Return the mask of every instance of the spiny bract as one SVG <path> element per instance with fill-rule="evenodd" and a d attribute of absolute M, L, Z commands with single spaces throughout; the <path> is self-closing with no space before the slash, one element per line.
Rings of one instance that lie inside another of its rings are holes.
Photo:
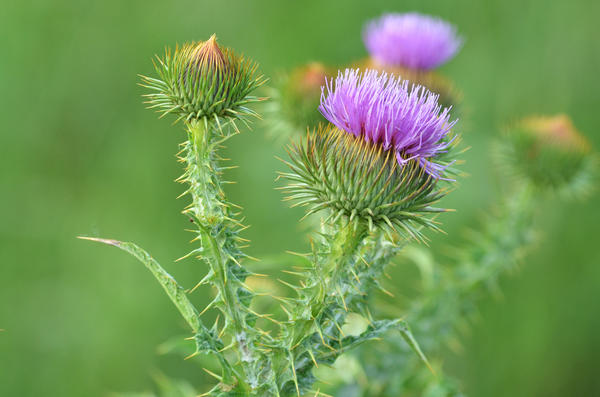
<path fill-rule="evenodd" d="M 215 34 L 208 41 L 188 44 L 175 48 L 174 53 L 167 49 L 163 58 L 156 56 L 155 68 L 159 79 L 142 76 L 142 86 L 151 89 L 153 93 L 145 95 L 150 108 L 156 108 L 165 115 L 171 113 L 177 114 L 179 120 L 224 119 L 228 121 L 255 113 L 245 106 L 261 99 L 249 94 L 264 82 L 262 76 L 256 76 L 257 65 L 237 55 L 227 48 L 222 49 L 217 43 Z"/>
<path fill-rule="evenodd" d="M 290 194 L 288 199 L 296 201 L 296 205 L 309 206 L 308 214 L 327 208 L 331 210 L 330 216 L 333 221 L 343 217 L 364 222 L 372 229 L 378 227 L 388 232 L 395 230 L 406 236 L 421 238 L 421 225 L 438 230 L 436 223 L 428 215 L 446 210 L 432 206 L 447 193 L 447 189 L 439 186 L 444 182 L 429 175 L 416 159 L 406 161 L 402 166 L 398 163 L 394 152 L 328 125 L 309 132 L 302 143 L 291 146 L 289 152 L 291 160 L 286 162 L 292 171 L 281 175 L 291 182 L 285 188 Z"/>

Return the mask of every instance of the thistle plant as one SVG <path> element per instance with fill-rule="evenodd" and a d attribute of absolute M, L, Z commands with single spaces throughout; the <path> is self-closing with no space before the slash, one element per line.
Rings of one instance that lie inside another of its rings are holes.
<path fill-rule="evenodd" d="M 296 289 L 295 310 L 287 310 L 290 331 L 284 334 L 296 347 L 296 355 L 305 362 L 301 368 L 304 372 L 318 366 L 319 360 L 331 364 L 343 351 L 395 328 L 422 361 L 428 362 L 405 322 L 400 319 L 377 320 L 372 316 L 368 303 L 369 292 L 380 286 L 379 281 L 389 257 L 408 241 L 423 238 L 423 228 L 440 230 L 432 216 L 445 210 L 434 206 L 448 191 L 443 185 L 449 183 L 444 177 L 450 163 L 447 158 L 455 140 L 450 133 L 456 121 L 451 121 L 449 112 L 437 104 L 437 96 L 419 86 L 409 89 L 407 83 L 376 71 L 347 70 L 329 83 L 322 96 L 320 111 L 332 124 L 319 127 L 307 135 L 304 141 L 290 148 L 289 172 L 281 175 L 290 181 L 286 189 L 297 205 L 308 206 L 307 214 L 322 211 L 325 215 L 319 241 L 308 256 L 307 267 L 302 273 L 305 281 Z M 365 331 L 357 336 L 345 336 L 342 327 L 351 312 L 366 318 L 369 325 Z"/>
<path fill-rule="evenodd" d="M 190 357 L 202 354 L 214 356 L 220 367 L 219 373 L 206 370 L 219 380 L 207 394 L 218 396 L 297 396 L 315 392 L 313 370 L 321 364 L 331 364 L 346 351 L 395 329 L 421 361 L 427 362 L 407 324 L 400 318 L 375 319 L 371 314 L 367 298 L 372 289 L 378 286 L 385 262 L 379 259 L 382 246 L 402 247 L 410 239 L 424 239 L 423 229 L 440 229 L 433 217 L 444 210 L 434 205 L 447 193 L 451 161 L 448 156 L 456 141 L 450 130 L 455 124 L 448 110 L 438 105 L 436 95 L 419 86 L 410 88 L 406 82 L 374 71 L 347 70 L 329 83 L 321 98 L 320 111 L 332 124 L 315 128 L 306 138 L 306 142 L 290 148 L 289 171 L 281 175 L 290 182 L 285 188 L 297 205 L 309 205 L 308 212 L 325 214 L 320 231 L 314 236 L 311 253 L 304 255 L 305 265 L 295 273 L 300 279 L 297 285 L 287 284 L 295 290 L 294 296 L 273 298 L 280 301 L 285 318 L 278 319 L 257 312 L 250 306 L 255 294 L 245 281 L 253 272 L 245 266 L 248 255 L 243 252 L 246 241 L 240 235 L 243 229 L 238 207 L 228 201 L 222 188 L 224 167 L 218 153 L 224 142 L 240 132 L 236 123 L 256 114 L 246 106 L 261 99 L 250 94 L 265 81 L 256 74 L 256 66 L 228 49 L 221 48 L 213 35 L 208 41 L 187 44 L 155 60 L 157 78 L 142 76 L 142 86 L 151 91 L 146 96 L 149 107 L 182 122 L 187 135 L 178 159 L 184 164 L 184 173 L 178 180 L 187 186 L 184 194 L 191 202 L 182 212 L 195 226 L 193 242 L 198 246 L 181 259 L 197 258 L 207 267 L 207 275 L 186 291 L 147 253 L 132 243 L 87 237 L 92 240 L 116 246 L 135 256 L 153 273 L 191 328 L 195 348 Z M 215 296 L 205 308 L 198 310 L 187 297 L 202 284 L 214 288 Z M 342 330 L 350 313 L 361 316 L 369 323 L 361 332 L 348 335 Z M 209 310 L 218 310 L 217 320 L 210 327 L 204 324 L 202 314 Z M 277 328 L 266 330 L 256 326 L 259 318 L 271 320 Z"/>
<path fill-rule="evenodd" d="M 178 156 L 185 170 L 178 181 L 186 186 L 182 195 L 190 202 L 182 212 L 193 225 L 194 248 L 179 260 L 194 259 L 206 268 L 206 276 L 184 289 L 152 256 L 134 244 L 111 239 L 82 237 L 121 248 L 138 259 L 154 275 L 189 326 L 194 348 L 187 355 L 212 365 L 204 370 L 218 380 L 206 396 L 287 396 L 322 395 L 321 387 L 343 396 L 396 396 L 401 395 L 460 396 L 458 382 L 445 375 L 436 357 L 443 345 L 457 343 L 459 330 L 474 309 L 477 300 L 505 270 L 517 264 L 534 240 L 535 199 L 549 192 L 569 192 L 579 195 L 590 186 L 596 163 L 588 144 L 565 116 L 529 118 L 513 125 L 496 147 L 510 179 L 496 210 L 445 264 L 425 255 L 418 255 L 431 231 L 440 231 L 439 214 L 449 211 L 438 202 L 450 192 L 459 173 L 455 167 L 459 160 L 457 122 L 451 107 L 443 103 L 440 93 L 381 69 L 345 69 L 333 77 L 331 71 L 317 63 L 292 74 L 287 99 L 300 93 L 284 107 L 272 107 L 273 112 L 288 113 L 276 128 L 295 129 L 304 122 L 308 132 L 288 146 L 287 170 L 279 175 L 287 184 L 282 187 L 292 205 L 305 207 L 307 216 L 320 217 L 318 228 L 311 233 L 310 252 L 298 255 L 300 266 L 284 266 L 297 281 L 281 281 L 292 290 L 287 295 L 266 297 L 281 308 L 275 313 L 261 313 L 252 302 L 258 295 L 246 280 L 250 276 L 259 276 L 249 267 L 240 208 L 228 200 L 223 189 L 226 167 L 218 152 L 256 113 L 248 106 L 263 99 L 252 94 L 266 81 L 257 72 L 256 64 L 217 44 L 214 34 L 209 40 L 176 47 L 155 60 L 156 77 L 141 76 L 148 107 L 181 122 L 186 135 Z M 452 57 L 462 44 L 453 27 L 441 21 L 414 14 L 389 16 L 369 24 L 364 37 L 375 62 L 382 65 L 428 71 Z M 412 257 L 423 273 L 422 293 L 406 307 L 386 310 L 375 290 L 388 294 L 381 280 L 391 262 Z M 368 381 L 329 385 L 318 378 L 323 368 L 334 364 L 343 356 L 368 377 Z M 160 378 L 158 383 L 164 392 L 185 396 L 196 394 L 187 383 Z M 214 293 L 207 305 L 199 310 L 188 297 L 202 285 L 210 286 Z M 217 312 L 216 320 L 208 326 L 204 322 L 207 311 Z M 312 112 L 320 111 L 322 123 L 318 123 Z"/>
<path fill-rule="evenodd" d="M 270 386 L 261 384 L 269 365 L 262 362 L 264 355 L 259 348 L 261 339 L 266 337 L 254 326 L 257 316 L 249 306 L 253 294 L 243 282 L 250 273 L 240 262 L 248 256 L 241 250 L 246 241 L 239 236 L 244 227 L 239 218 L 235 205 L 227 201 L 223 189 L 222 173 L 226 168 L 220 164 L 218 151 L 224 142 L 240 131 L 236 123 L 256 114 L 246 106 L 261 99 L 250 94 L 265 81 L 256 72 L 256 65 L 231 51 L 220 47 L 214 34 L 208 41 L 186 44 L 155 59 L 157 78 L 142 76 L 142 85 L 151 91 L 146 97 L 149 108 L 158 110 L 163 116 L 171 113 L 184 122 L 187 139 L 182 145 L 179 159 L 186 169 L 178 181 L 187 185 L 185 192 L 192 202 L 182 211 L 196 226 L 194 241 L 199 245 L 180 260 L 190 257 L 199 259 L 208 266 L 207 274 L 189 292 L 201 285 L 208 284 L 216 290 L 216 296 L 202 312 L 215 307 L 221 314 L 210 328 L 204 325 L 197 310 L 188 299 L 186 291 L 149 255 L 133 244 L 113 240 L 93 239 L 117 246 L 133 254 L 153 272 L 192 329 L 192 339 L 196 346 L 194 354 L 210 353 L 218 358 L 222 374 L 216 376 L 220 382 L 210 393 L 225 395 L 250 395 Z M 229 350 L 235 351 L 233 360 L 224 353 Z"/>

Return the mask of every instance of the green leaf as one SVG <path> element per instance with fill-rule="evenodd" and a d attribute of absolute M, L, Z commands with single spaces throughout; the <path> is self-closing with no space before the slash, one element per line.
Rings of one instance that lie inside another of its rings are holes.
<path fill-rule="evenodd" d="M 318 356 L 318 361 L 332 363 L 338 357 L 345 352 L 367 341 L 380 338 L 379 337 L 384 333 L 390 330 L 398 330 L 403 338 L 417 355 L 429 369 L 433 374 L 434 372 L 426 357 L 412 333 L 408 325 L 404 320 L 398 319 L 373 321 L 365 331 L 359 335 L 355 336 L 349 336 L 344 338 L 339 346 L 335 346 L 335 350 L 324 353 Z"/>
<path fill-rule="evenodd" d="M 435 374 L 435 372 L 428 361 L 425 355 L 421 349 L 418 343 L 414 337 L 408 325 L 405 321 L 401 320 L 397 320 L 398 322 L 398 329 L 400 333 L 403 338 L 411 348 L 423 362 L 428 368 L 431 372 Z"/>
<path fill-rule="evenodd" d="M 161 285 L 171 300 L 189 325 L 195 333 L 201 331 L 202 325 L 199 319 L 197 310 L 189 300 L 184 290 L 171 275 L 167 273 L 155 259 L 145 251 L 136 245 L 132 243 L 115 240 L 80 236 L 77 238 L 98 242 L 117 247 L 127 252 L 143 263 L 146 267 L 154 276 Z"/>

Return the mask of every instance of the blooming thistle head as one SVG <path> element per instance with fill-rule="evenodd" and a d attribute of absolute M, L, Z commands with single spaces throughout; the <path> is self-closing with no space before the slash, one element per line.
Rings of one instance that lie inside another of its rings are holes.
<path fill-rule="evenodd" d="M 403 67 L 412 69 L 427 70 L 433 69 L 445 63 L 455 55 L 462 44 L 462 40 L 458 35 L 455 27 L 442 19 L 417 13 L 405 13 L 401 14 L 386 14 L 379 18 L 368 23 L 365 28 L 363 35 L 365 45 L 371 57 L 377 62 L 384 66 Z"/>
<path fill-rule="evenodd" d="M 415 85 L 409 86 L 409 82 L 394 77 L 384 72 L 380 73 L 374 70 L 366 70 L 363 74 L 358 70 L 346 69 L 344 73 L 339 73 L 337 79 L 331 79 L 323 91 L 319 108 L 324 117 L 340 129 L 393 152 L 400 166 L 414 159 L 426 172 L 435 178 L 441 178 L 446 165 L 437 161 L 452 145 L 454 140 L 449 134 L 456 121 L 450 119 L 450 109 L 438 105 L 438 95 L 432 93 L 421 86 Z"/>
<path fill-rule="evenodd" d="M 175 48 L 174 53 L 167 49 L 163 58 L 156 57 L 155 68 L 159 79 L 142 76 L 142 85 L 154 92 L 145 95 L 150 108 L 156 108 L 164 115 L 171 113 L 178 115 L 177 120 L 196 121 L 204 119 L 211 120 L 223 119 L 229 121 L 254 113 L 245 106 L 249 103 L 261 100 L 249 94 L 256 88 L 264 83 L 262 76 L 256 76 L 257 65 L 233 53 L 230 49 L 221 47 L 217 44 L 215 34 L 208 41 L 187 44 Z"/>
<path fill-rule="evenodd" d="M 361 74 L 356 70 L 346 70 L 328 84 L 322 95 L 320 110 L 331 123 L 308 134 L 304 141 L 290 148 L 289 172 L 282 175 L 291 182 L 286 188 L 297 205 L 308 205 L 310 214 L 328 208 L 333 220 L 344 218 L 365 223 L 371 228 L 378 227 L 389 232 L 395 230 L 408 237 L 422 237 L 420 230 L 422 226 L 438 229 L 434 221 L 427 216 L 444 210 L 433 205 L 448 192 L 439 181 L 449 172 L 448 152 L 454 141 L 449 132 L 455 122 L 450 120 L 448 110 L 437 105 L 437 96 L 418 86 L 409 89 L 407 83 L 372 70 Z"/>
<path fill-rule="evenodd" d="M 569 117 L 564 114 L 554 116 L 537 116 L 525 118 L 507 129 L 500 153 L 505 155 L 501 160 L 510 170 L 513 175 L 525 177 L 538 187 L 555 190 L 571 190 L 578 192 L 585 188 L 593 171 L 595 160 L 591 153 L 590 146 L 585 137 L 577 131 Z"/>

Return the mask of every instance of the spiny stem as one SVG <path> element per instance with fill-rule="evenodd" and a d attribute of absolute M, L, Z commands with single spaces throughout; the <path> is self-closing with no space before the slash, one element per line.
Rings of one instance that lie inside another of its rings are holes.
<path fill-rule="evenodd" d="M 359 246 L 368 232 L 366 226 L 359 223 L 347 222 L 334 230 L 330 236 L 325 237 L 328 242 L 323 246 L 324 250 L 316 253 L 315 261 L 312 276 L 314 284 L 312 288 L 303 289 L 303 298 L 305 305 L 301 310 L 309 310 L 310 318 L 298 317 L 292 320 L 293 326 L 288 345 L 290 347 L 296 346 L 301 340 L 310 336 L 315 332 L 312 328 L 320 318 L 326 304 L 327 295 L 339 295 L 337 288 L 340 282 L 340 277 L 348 267 L 352 265 Z M 337 296 L 343 302 L 344 296 Z"/>
<path fill-rule="evenodd" d="M 248 303 L 252 294 L 244 288 L 244 279 L 249 273 L 240 265 L 240 260 L 245 256 L 239 248 L 237 235 L 241 225 L 233 219 L 235 215 L 231 214 L 229 205 L 225 200 L 216 151 L 218 146 L 229 136 L 223 136 L 220 126 L 205 119 L 187 124 L 188 141 L 185 143 L 183 159 L 186 164 L 186 170 L 181 180 L 189 184 L 188 192 L 192 199 L 191 205 L 184 210 L 184 214 L 191 216 L 198 228 L 198 235 L 201 242 L 201 257 L 210 267 L 209 273 L 205 278 L 206 282 L 212 285 L 218 292 L 212 304 L 221 311 L 225 321 L 219 333 L 229 335 L 234 342 L 245 374 L 245 379 L 239 379 L 238 387 L 245 391 L 253 390 L 258 383 L 257 367 L 256 363 L 259 354 L 254 344 L 259 332 L 248 323 L 249 312 Z"/>

